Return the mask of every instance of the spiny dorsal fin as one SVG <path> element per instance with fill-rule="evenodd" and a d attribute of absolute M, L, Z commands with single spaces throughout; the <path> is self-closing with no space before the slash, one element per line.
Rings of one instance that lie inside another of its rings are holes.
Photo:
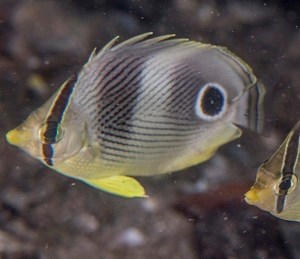
<path fill-rule="evenodd" d="M 153 38 L 140 43 L 140 44 L 144 44 L 141 46 L 145 47 L 146 46 L 150 46 L 160 42 L 165 42 L 169 44 L 171 47 L 172 43 L 174 46 L 177 45 L 190 44 L 194 44 L 195 42 L 188 40 L 190 39 L 185 38 L 181 38 L 169 39 L 175 36 L 175 34 L 168 34 L 170 35 L 166 35 Z"/>
<path fill-rule="evenodd" d="M 152 31 L 151 33 L 147 33 L 140 35 L 137 36 L 119 44 L 112 49 L 112 51 L 114 51 L 120 49 L 121 47 L 133 45 L 139 43 L 139 46 L 144 46 L 142 47 L 150 46 L 163 41 L 168 40 L 169 43 L 171 42 L 175 44 L 179 44 L 180 43 L 189 41 L 189 39 L 184 38 L 176 39 L 167 40 L 169 39 L 176 36 L 175 34 L 169 34 L 155 37 L 150 39 L 144 40 L 144 39 L 150 35 L 152 35 Z"/>
<path fill-rule="evenodd" d="M 138 35 L 127 40 L 115 46 L 112 50 L 114 51 L 121 48 L 121 47 L 128 46 L 135 44 L 142 41 L 149 36 L 153 34 L 153 32 L 146 32 L 148 33 L 144 33 L 140 35 Z"/>
<path fill-rule="evenodd" d="M 94 58 L 98 58 L 97 59 L 102 57 L 102 55 L 114 45 L 117 40 L 118 40 L 119 36 L 117 36 L 115 37 L 104 46 Z"/>
<path fill-rule="evenodd" d="M 87 63 L 88 63 L 94 59 L 96 57 L 97 53 L 96 54 L 97 48 L 95 47 L 89 57 Z"/>
<path fill-rule="evenodd" d="M 165 40 L 176 36 L 175 34 L 169 34 L 165 35 L 159 36 L 143 41 L 143 43 L 145 43 L 147 45 L 151 45 Z"/>
<path fill-rule="evenodd" d="M 156 37 L 147 40 L 143 40 L 153 34 L 153 32 L 148 32 L 131 38 L 121 43 L 120 43 L 114 47 L 112 47 L 118 39 L 120 37 L 118 36 L 114 38 L 109 42 L 96 54 L 96 48 L 94 49 L 89 58 L 87 63 L 95 59 L 101 58 L 105 52 L 109 50 L 114 51 L 126 46 L 130 46 L 139 43 L 143 44 L 143 46 L 149 46 L 159 42 L 164 41 L 173 37 L 175 37 L 175 34 L 169 34 Z M 189 39 L 185 38 L 182 38 L 178 39 L 172 39 L 167 42 L 173 42 L 174 44 L 178 44 L 180 43 L 189 41 Z"/>

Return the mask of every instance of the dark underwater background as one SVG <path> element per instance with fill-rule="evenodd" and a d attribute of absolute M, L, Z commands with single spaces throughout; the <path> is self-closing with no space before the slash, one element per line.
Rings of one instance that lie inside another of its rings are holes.
<path fill-rule="evenodd" d="M 254 182 L 258 166 L 274 152 L 293 125 L 300 119 L 300 5 L 299 1 L 181 0 L 150 1 L 142 0 L 109 0 L 105 1 L 61 0 L 0 0 L 0 258 L 26 259 L 45 258 L 102 258 L 106 259 L 123 258 L 133 259 L 144 258 L 178 259 L 215 258 L 300 258 L 300 224 L 281 220 L 244 202 L 243 195 Z M 5 134 L 24 120 L 30 112 L 44 103 L 69 76 L 80 69 L 94 47 L 100 48 L 108 41 L 118 34 L 122 40 L 151 30 L 157 35 L 176 33 L 178 37 L 185 37 L 207 43 L 225 46 L 248 63 L 267 87 L 266 106 L 267 136 L 263 137 L 246 130 L 241 138 L 221 148 L 213 158 L 205 163 L 173 174 L 139 179 L 151 197 L 147 199 L 123 199 L 92 188 L 81 182 L 57 174 L 23 152 L 5 142 Z"/>

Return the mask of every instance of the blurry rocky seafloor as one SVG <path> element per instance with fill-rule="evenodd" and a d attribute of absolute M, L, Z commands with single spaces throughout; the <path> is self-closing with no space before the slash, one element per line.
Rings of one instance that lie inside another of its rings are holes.
<path fill-rule="evenodd" d="M 257 1 L 177 0 L 161 1 L 131 0 L 90 1 L 78 0 L 58 1 L 0 0 L 0 258 L 133 258 L 300 258 L 300 224 L 280 220 L 243 202 L 243 194 L 254 182 L 257 167 L 271 155 L 295 122 L 300 119 L 299 109 L 300 37 L 299 27 L 300 5 L 297 1 Z M 146 199 L 124 199 L 107 194 L 54 172 L 16 148 L 8 145 L 5 140 L 5 133 L 24 120 L 31 111 L 44 103 L 68 76 L 79 70 L 94 47 L 100 48 L 114 36 L 120 35 L 122 40 L 147 31 L 152 31 L 157 35 L 176 33 L 178 37 L 184 37 L 208 43 L 225 46 L 249 63 L 259 78 L 263 80 L 268 90 L 266 115 L 269 126 L 266 138 L 245 130 L 242 138 L 223 147 L 210 161 L 178 173 L 148 178 L 139 178 L 150 197 Z"/>

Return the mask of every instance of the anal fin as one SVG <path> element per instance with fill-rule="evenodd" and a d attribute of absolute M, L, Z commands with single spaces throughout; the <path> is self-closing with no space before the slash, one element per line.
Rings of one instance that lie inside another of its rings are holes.
<path fill-rule="evenodd" d="M 94 187 L 110 193 L 124 197 L 130 198 L 137 197 L 146 197 L 145 192 L 143 187 L 138 181 L 131 177 L 123 176 L 118 175 L 120 176 L 113 176 L 105 178 L 94 179 L 84 180 L 86 183 Z"/>

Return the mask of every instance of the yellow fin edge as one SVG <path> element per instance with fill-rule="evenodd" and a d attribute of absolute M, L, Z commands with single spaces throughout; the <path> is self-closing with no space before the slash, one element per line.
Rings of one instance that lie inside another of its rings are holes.
<path fill-rule="evenodd" d="M 137 180 L 131 177 L 123 176 L 114 176 L 110 177 L 97 179 L 93 179 L 85 180 L 83 181 L 94 187 L 102 190 L 119 196 L 128 198 L 139 197 L 147 197 L 147 196 L 143 187 Z"/>

